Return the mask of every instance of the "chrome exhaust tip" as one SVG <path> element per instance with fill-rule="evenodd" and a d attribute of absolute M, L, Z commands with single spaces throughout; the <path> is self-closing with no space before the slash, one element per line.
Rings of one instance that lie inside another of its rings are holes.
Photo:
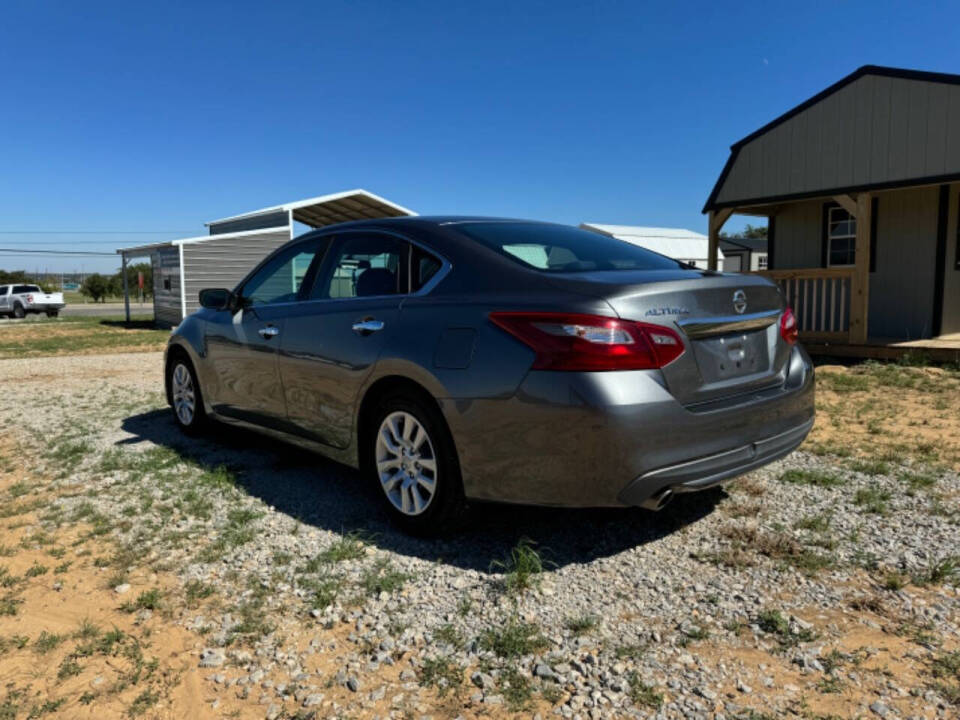
<path fill-rule="evenodd" d="M 674 495 L 672 488 L 668 487 L 659 491 L 640 504 L 640 507 L 653 511 L 661 511 L 673 499 Z"/>

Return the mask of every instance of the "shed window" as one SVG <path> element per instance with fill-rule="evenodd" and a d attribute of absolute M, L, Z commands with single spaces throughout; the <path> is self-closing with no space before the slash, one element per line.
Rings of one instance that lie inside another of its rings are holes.
<path fill-rule="evenodd" d="M 828 265 L 832 267 L 843 266 L 853 266 L 855 262 L 856 232 L 856 218 L 852 217 L 843 207 L 829 207 L 828 212 L 827 236 L 828 244 L 828 251 L 827 255 Z"/>

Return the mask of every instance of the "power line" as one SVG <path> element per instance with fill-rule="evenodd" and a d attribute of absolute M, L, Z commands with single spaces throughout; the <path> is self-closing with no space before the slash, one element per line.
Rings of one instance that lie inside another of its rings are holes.
<path fill-rule="evenodd" d="M 91 251 L 67 250 L 25 250 L 13 248 L 0 248 L 0 253 L 21 254 L 49 254 L 65 256 L 70 255 L 87 255 L 102 256 L 117 257 L 117 253 L 111 253 Z"/>
<path fill-rule="evenodd" d="M 156 230 L 152 231 L 138 230 L 129 231 L 119 230 L 12 230 L 0 230 L 0 234 L 180 234 L 185 235 L 196 231 L 172 230 Z"/>

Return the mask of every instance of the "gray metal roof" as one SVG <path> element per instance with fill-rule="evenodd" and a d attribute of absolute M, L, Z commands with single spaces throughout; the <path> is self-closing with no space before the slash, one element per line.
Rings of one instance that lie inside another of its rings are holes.
<path fill-rule="evenodd" d="M 727 207 L 745 207 L 802 198 L 914 185 L 933 184 L 960 179 L 960 76 L 875 66 L 864 66 L 731 146 L 731 154 L 703 210 Z"/>
<path fill-rule="evenodd" d="M 388 217 L 409 216 L 418 214 L 413 211 L 363 189 L 356 189 L 290 202 L 208 222 L 207 227 L 279 212 L 292 212 L 294 220 L 316 228 L 345 221 Z"/>

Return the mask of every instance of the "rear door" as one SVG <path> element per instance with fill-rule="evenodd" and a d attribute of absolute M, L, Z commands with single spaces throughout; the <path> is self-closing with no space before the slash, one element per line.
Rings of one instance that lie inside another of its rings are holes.
<path fill-rule="evenodd" d="M 0 286 L 0 312 L 8 312 L 10 308 L 9 298 L 9 294 L 10 286 Z"/>
<path fill-rule="evenodd" d="M 352 437 L 354 409 L 360 390 L 390 337 L 397 330 L 400 306 L 409 289 L 408 275 L 410 243 L 392 234 L 364 231 L 339 233 L 317 275 L 308 301 L 298 306 L 287 319 L 282 341 L 279 365 L 286 401 L 288 419 L 299 433 L 333 447 L 348 447 Z"/>
<path fill-rule="evenodd" d="M 277 363 L 277 358 L 288 318 L 302 301 L 304 281 L 327 241 L 322 238 L 311 238 L 304 241 L 284 247 L 250 275 L 238 289 L 243 307 L 234 314 L 227 310 L 216 312 L 207 322 L 205 332 L 206 348 L 213 377 L 206 390 L 215 411 L 223 415 L 274 428 L 283 428 L 285 424 L 286 406 Z"/>

